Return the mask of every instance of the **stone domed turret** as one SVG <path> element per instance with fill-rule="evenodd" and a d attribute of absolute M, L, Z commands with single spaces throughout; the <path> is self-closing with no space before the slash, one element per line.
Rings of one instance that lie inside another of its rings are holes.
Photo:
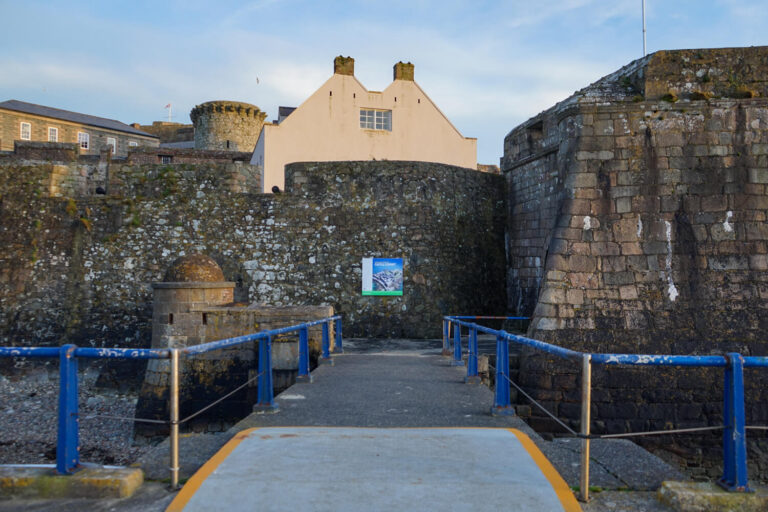
<path fill-rule="evenodd" d="M 171 265 L 164 276 L 163 282 L 220 282 L 225 281 L 223 273 L 219 265 L 211 257 L 201 254 L 193 254 L 177 258 Z"/>

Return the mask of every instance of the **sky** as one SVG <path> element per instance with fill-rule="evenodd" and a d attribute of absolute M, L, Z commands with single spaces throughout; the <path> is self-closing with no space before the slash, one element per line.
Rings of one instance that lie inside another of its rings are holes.
<path fill-rule="evenodd" d="M 279 106 L 298 106 L 332 75 L 335 55 L 355 57 L 355 75 L 369 90 L 383 90 L 392 81 L 392 66 L 399 61 L 415 63 L 415 79 L 464 136 L 478 138 L 478 162 L 498 165 L 505 135 L 514 127 L 589 84 L 643 55 L 641 0 L 366 0 L 350 1 L 316 0 L 161 0 L 37 1 L 0 0 L 0 101 L 15 99 L 119 120 L 126 123 L 167 120 L 170 102 L 174 122 L 189 123 L 189 111 L 197 104 L 212 100 L 242 101 L 257 105 L 274 120 Z M 665 49 L 768 45 L 768 4 L 763 0 L 646 0 L 647 52 Z"/>

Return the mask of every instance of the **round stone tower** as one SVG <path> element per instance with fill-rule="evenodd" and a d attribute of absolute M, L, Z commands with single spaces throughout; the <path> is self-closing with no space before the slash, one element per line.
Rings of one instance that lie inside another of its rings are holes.
<path fill-rule="evenodd" d="M 222 270 L 212 258 L 201 254 L 194 254 L 177 258 L 167 271 L 162 282 L 153 282 L 154 302 L 152 325 L 152 348 L 182 348 L 206 342 L 205 331 L 208 317 L 204 309 L 232 303 L 235 283 L 225 281 Z M 179 401 L 182 415 L 188 415 L 200 409 L 223 395 L 222 388 L 232 388 L 230 378 L 241 380 L 253 364 L 251 360 L 241 364 L 245 368 L 235 367 L 235 357 L 219 354 L 210 360 L 203 356 L 185 358 L 180 367 L 180 390 Z M 170 376 L 170 365 L 168 359 L 153 359 L 148 361 L 136 408 L 136 418 L 166 420 L 169 414 L 168 403 Z M 139 422 L 134 424 L 134 434 L 139 437 L 152 437 L 167 434 L 167 425 Z M 233 413 L 222 406 L 213 409 L 212 414 L 218 414 L 227 419 L 243 417 L 241 404 L 237 404 L 238 410 Z M 203 428 L 210 421 L 210 417 L 199 416 L 197 422 L 184 426 L 188 429 Z"/>
<path fill-rule="evenodd" d="M 198 310 L 209 306 L 217 306 L 233 302 L 235 283 L 225 281 L 222 270 L 212 258 L 201 254 L 195 254 L 177 258 L 166 272 L 163 282 L 153 283 L 154 301 L 152 332 L 152 348 L 172 348 L 171 345 L 195 345 L 201 343 L 202 327 L 206 322 L 204 314 Z"/>
<path fill-rule="evenodd" d="M 262 112 L 257 106 L 246 103 L 230 101 L 211 101 L 195 106 L 190 113 L 190 117 L 194 125 L 195 133 L 194 137 L 196 149 L 253 152 L 266 117 L 266 113 Z"/>

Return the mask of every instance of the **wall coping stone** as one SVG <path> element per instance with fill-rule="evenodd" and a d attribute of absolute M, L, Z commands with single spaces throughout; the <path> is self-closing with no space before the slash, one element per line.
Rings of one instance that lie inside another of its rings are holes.
<path fill-rule="evenodd" d="M 236 282 L 152 282 L 152 289 L 199 289 L 222 288 L 230 288 L 235 286 Z"/>

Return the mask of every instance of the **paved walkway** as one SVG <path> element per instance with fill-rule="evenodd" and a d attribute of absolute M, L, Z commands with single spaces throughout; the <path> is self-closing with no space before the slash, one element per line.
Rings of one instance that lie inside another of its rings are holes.
<path fill-rule="evenodd" d="M 297 383 L 276 398 L 280 411 L 276 414 L 252 414 L 238 425 L 238 429 L 269 426 L 342 426 L 365 427 L 459 427 L 466 426 L 514 428 L 527 428 L 523 421 L 514 417 L 492 417 L 489 412 L 493 402 L 492 392 L 485 386 L 464 384 L 466 368 L 451 366 L 451 358 L 441 356 L 441 344 L 433 341 L 418 342 L 411 340 L 356 340 L 345 344 L 345 354 L 334 356 L 335 366 L 321 366 L 312 372 L 313 383 Z"/>
<path fill-rule="evenodd" d="M 405 429 L 302 427 L 253 428 L 238 434 L 187 483 L 167 510 L 172 511 L 272 511 L 311 510 L 340 512 L 410 510 L 439 510 L 468 511 L 476 509 L 549 512 L 581 510 L 568 487 L 527 436 L 513 429 L 443 429 L 427 428 Z"/>
<path fill-rule="evenodd" d="M 297 383 L 276 398 L 280 411 L 275 414 L 252 414 L 237 426 L 244 430 L 218 452 L 186 485 L 168 510 L 260 510 L 423 510 L 427 509 L 474 510 L 479 506 L 509 510 L 574 511 L 581 510 L 569 488 L 530 439 L 521 430 L 530 431 L 518 417 L 494 417 L 489 414 L 494 397 L 486 386 L 464 384 L 465 368 L 452 366 L 438 343 L 362 340 L 345 344 L 346 353 L 335 357 L 335 366 L 321 366 L 313 372 L 313 383 Z"/>

